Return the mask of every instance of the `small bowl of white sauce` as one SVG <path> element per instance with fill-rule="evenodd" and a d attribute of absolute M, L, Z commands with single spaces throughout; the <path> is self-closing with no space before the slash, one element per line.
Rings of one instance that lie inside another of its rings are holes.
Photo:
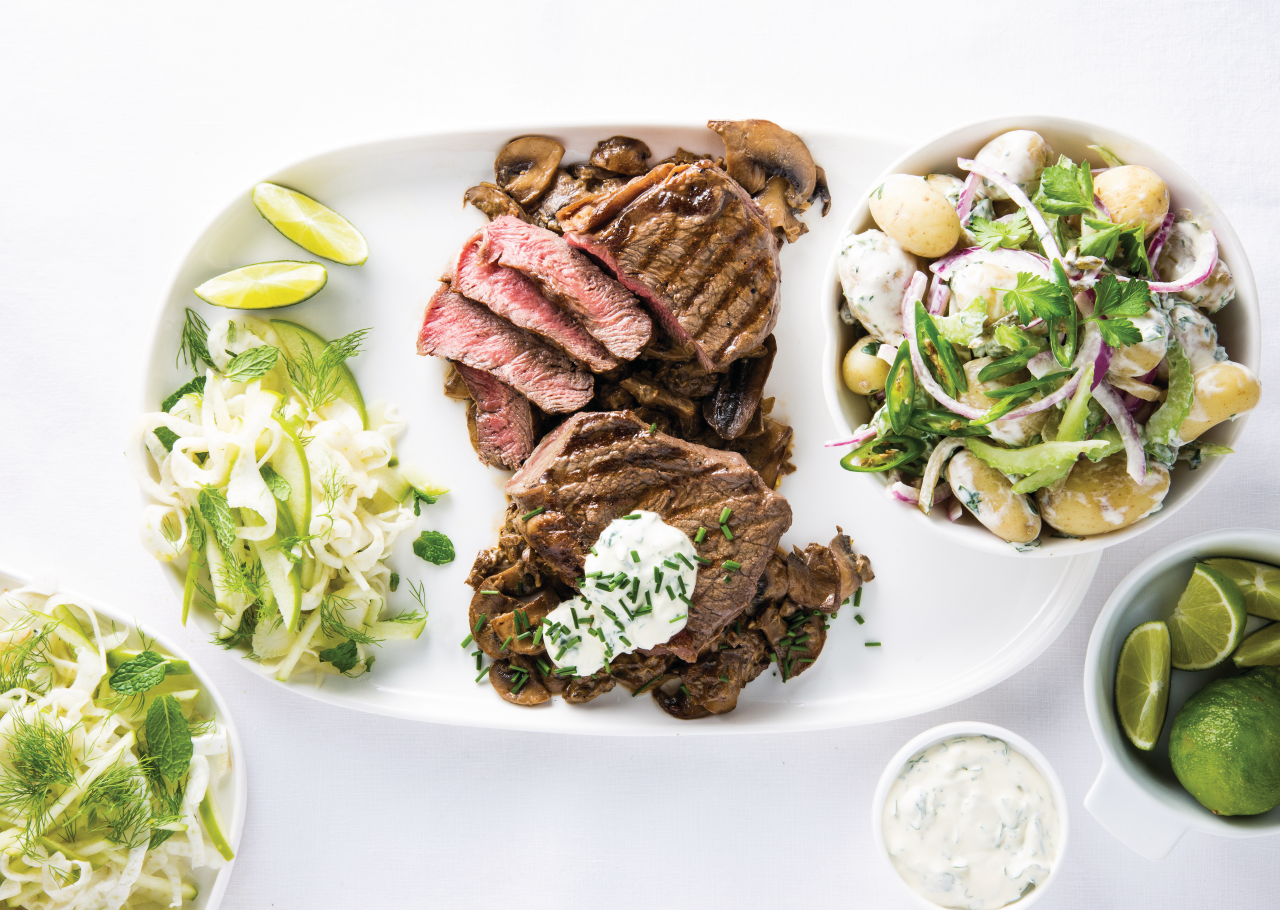
<path fill-rule="evenodd" d="M 922 908 L 947 907 L 988 910 L 1016 904 L 1019 910 L 1037 901 L 1056 878 L 1068 841 L 1067 799 L 1059 779 L 1042 754 L 1026 740 L 1003 727 L 977 722 L 955 722 L 930 729 L 909 741 L 890 761 L 880 780 L 872 802 L 872 829 L 877 852 Z"/>

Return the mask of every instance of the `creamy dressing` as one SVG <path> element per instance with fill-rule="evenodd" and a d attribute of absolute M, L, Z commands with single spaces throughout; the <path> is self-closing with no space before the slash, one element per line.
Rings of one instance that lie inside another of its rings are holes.
<path fill-rule="evenodd" d="M 838 269 L 847 306 L 840 311 L 845 322 L 860 321 L 874 339 L 898 346 L 903 337 L 902 316 L 902 300 L 908 284 L 917 269 L 917 258 L 902 248 L 898 242 L 879 230 L 868 230 L 858 234 L 847 234 L 842 241 L 838 259 Z"/>
<path fill-rule="evenodd" d="M 1047 882 L 1057 856 L 1060 834 L 1059 818 L 1048 783 L 1028 759 L 1001 740 L 980 736 L 954 738 L 931 746 L 908 761 L 889 790 L 881 819 L 885 844 L 895 868 L 911 888 L 938 906 L 985 910 L 1002 907 L 1019 899 L 1027 887 Z"/>
<path fill-rule="evenodd" d="M 638 511 L 614 520 L 605 528 L 584 562 L 585 577 L 579 594 L 550 612 L 544 621 L 549 656 L 557 668 L 572 668 L 576 676 L 590 676 L 620 654 L 661 645 L 685 627 L 697 573 L 696 551 L 688 536 L 653 512 Z"/>

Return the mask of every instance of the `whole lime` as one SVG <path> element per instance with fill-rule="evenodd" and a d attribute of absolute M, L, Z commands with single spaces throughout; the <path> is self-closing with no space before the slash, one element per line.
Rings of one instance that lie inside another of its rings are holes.
<path fill-rule="evenodd" d="M 1242 676 L 1212 681 L 1186 701 L 1173 723 L 1169 748 L 1173 769 L 1180 782 L 1202 805 L 1219 815 L 1257 815 L 1280 805 L 1280 671 L 1273 667 L 1257 667 Z"/>

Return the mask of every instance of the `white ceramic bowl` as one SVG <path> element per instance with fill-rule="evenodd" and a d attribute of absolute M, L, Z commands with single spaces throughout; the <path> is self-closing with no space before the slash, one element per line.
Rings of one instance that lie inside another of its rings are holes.
<path fill-rule="evenodd" d="M 176 658 L 188 661 L 203 690 L 196 707 L 205 714 L 212 712 L 226 732 L 231 763 L 231 773 L 224 776 L 214 794 L 226 824 L 228 842 L 237 855 L 244 825 L 247 799 L 247 785 L 242 744 L 227 703 L 196 662 L 171 640 L 149 627 L 139 625 L 136 618 L 104 604 L 94 598 L 59 589 L 57 593 L 71 598 L 75 604 L 90 608 L 97 614 L 133 631 L 132 638 L 144 633 L 148 642 L 157 642 L 162 651 Z M 193 877 L 198 892 L 194 902 L 188 905 L 196 910 L 215 910 L 221 905 L 235 865 L 234 859 L 215 871 L 207 867 L 194 870 Z M 18 572 L 0 567 L 0 591 L 26 586 L 33 582 L 30 578 Z M 130 640 L 129 647 L 138 647 L 141 640 Z"/>
<path fill-rule="evenodd" d="M 1086 146 L 1103 145 L 1126 162 L 1149 166 L 1165 180 L 1171 193 L 1171 211 L 1186 209 L 1208 217 L 1218 237 L 1222 259 L 1232 268 L 1238 297 L 1212 319 L 1231 358 L 1259 374 L 1261 325 L 1257 288 L 1243 247 L 1223 212 L 1180 166 L 1152 147 L 1107 128 L 1078 121 L 1040 116 L 1020 116 L 985 121 L 954 130 L 903 155 L 872 183 L 866 195 L 889 174 L 963 173 L 956 168 L 956 157 L 973 157 L 988 140 L 1009 130 L 1023 128 L 1038 131 L 1056 152 L 1080 161 L 1091 156 L 1096 166 L 1100 161 Z M 1223 459 L 1209 459 L 1194 473 L 1184 462 L 1176 466 L 1163 510 L 1127 528 L 1086 539 L 1052 538 L 1046 531 L 1038 548 L 1020 550 L 1000 539 L 967 514 L 954 524 L 946 518 L 946 509 L 935 509 L 929 517 L 913 508 L 917 521 L 953 542 L 992 553 L 1044 557 L 1068 556 L 1106 548 L 1141 534 L 1165 520 L 1199 493 L 1217 472 Z M 846 437 L 871 416 L 864 399 L 848 390 L 841 377 L 842 359 L 852 342 L 853 330 L 839 319 L 838 310 L 843 299 L 837 267 L 838 246 L 832 252 L 823 285 L 825 297 L 820 301 L 826 332 L 823 366 L 826 401 L 840 437 Z M 1234 447 L 1244 429 L 1247 416 L 1214 427 L 1202 437 L 1205 441 Z M 842 231 L 875 228 L 865 195 Z M 864 474 L 849 481 L 885 483 L 884 474 Z"/>
<path fill-rule="evenodd" d="M 1057 855 L 1049 878 L 1024 897 L 1007 906 L 1022 910 L 1031 906 L 1043 896 L 1058 878 L 1069 840 L 1069 815 L 1067 797 L 1058 776 L 1043 755 L 1027 740 L 1005 728 L 988 723 L 960 721 L 941 725 L 925 731 L 909 741 L 895 754 L 882 773 L 871 803 L 871 819 L 874 847 L 884 866 L 921 910 L 936 910 L 939 906 L 917 892 L 901 878 L 888 853 L 882 828 L 883 809 L 891 786 L 906 762 L 917 754 L 942 741 L 958 737 L 982 735 L 1003 741 L 1027 758 L 1048 784 L 1060 821 L 1060 834 Z"/>
<path fill-rule="evenodd" d="M 1280 532 L 1262 529 L 1232 529 L 1192 536 L 1156 553 L 1135 568 L 1114 590 L 1095 624 L 1087 650 L 1084 674 L 1085 704 L 1089 722 L 1103 758 L 1098 776 L 1083 804 L 1108 831 L 1140 855 L 1152 860 L 1163 859 L 1190 828 L 1226 837 L 1252 837 L 1280 833 L 1280 806 L 1261 816 L 1218 817 L 1195 800 L 1177 781 L 1168 758 L 1168 739 L 1172 721 L 1187 698 L 1211 680 L 1238 673 L 1230 661 L 1215 670 L 1194 672 L 1173 671 L 1165 728 L 1155 750 L 1145 753 L 1131 746 L 1119 724 L 1114 707 L 1114 674 L 1120 650 L 1128 633 L 1142 622 L 1167 618 L 1187 584 L 1197 560 L 1213 557 L 1237 557 L 1280 565 Z M 1262 622 L 1252 618 L 1249 630 Z"/>

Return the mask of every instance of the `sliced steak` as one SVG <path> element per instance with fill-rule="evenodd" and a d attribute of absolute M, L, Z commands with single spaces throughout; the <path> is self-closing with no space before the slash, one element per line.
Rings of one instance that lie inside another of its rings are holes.
<path fill-rule="evenodd" d="M 505 488 L 520 512 L 543 510 L 523 523 L 524 535 L 539 558 L 566 583 L 572 584 L 583 572 L 585 555 L 611 520 L 637 509 L 653 510 L 692 538 L 700 527 L 711 529 L 697 551 L 712 563 L 700 569 L 686 628 L 655 651 L 672 653 L 683 660 L 694 661 L 722 629 L 749 606 L 756 592 L 758 580 L 792 518 L 789 503 L 765 485 L 758 474 L 736 453 L 707 448 L 659 433 L 651 435 L 648 426 L 629 411 L 576 413 L 545 438 Z M 732 511 L 728 523 L 734 539 L 730 540 L 719 531 L 719 517 L 726 506 Z M 742 568 L 726 572 L 721 563 L 734 559 Z"/>
<path fill-rule="evenodd" d="M 567 242 L 592 254 L 626 286 L 648 301 L 662 326 L 679 343 L 692 342 L 701 363 L 716 372 L 759 346 L 775 327 L 779 309 L 779 245 L 763 212 L 742 188 L 709 160 L 688 164 L 665 164 L 626 184 L 606 199 L 592 198 L 562 209 L 559 216 Z"/>
<path fill-rule="evenodd" d="M 484 232 L 477 232 L 462 247 L 453 263 L 449 277 L 455 289 L 472 300 L 482 303 L 494 312 L 515 324 L 545 338 L 595 371 L 602 372 L 619 365 L 621 361 L 613 356 L 566 311 L 542 295 L 537 286 L 521 272 L 494 263 L 481 253 Z"/>
<path fill-rule="evenodd" d="M 531 279 L 548 298 L 564 307 L 580 320 L 585 329 L 612 354 L 624 360 L 634 360 L 652 335 L 652 321 L 635 295 L 604 273 L 583 254 L 572 248 L 557 233 L 521 221 L 513 216 L 501 216 L 483 228 L 484 242 L 482 250 L 490 260 L 523 273 Z"/>
<path fill-rule="evenodd" d="M 594 388 L 593 377 L 561 352 L 534 335 L 501 318 L 482 305 L 467 299 L 443 283 L 428 304 L 418 339 L 418 352 L 447 358 L 460 364 L 489 372 L 522 393 L 546 412 L 569 412 L 583 407 L 592 397 Z"/>
<path fill-rule="evenodd" d="M 474 405 L 477 436 L 477 454 L 484 463 L 492 466 L 515 469 L 532 453 L 534 443 L 533 417 L 528 399 L 490 373 L 455 362 L 455 368 L 467 387 Z"/>

